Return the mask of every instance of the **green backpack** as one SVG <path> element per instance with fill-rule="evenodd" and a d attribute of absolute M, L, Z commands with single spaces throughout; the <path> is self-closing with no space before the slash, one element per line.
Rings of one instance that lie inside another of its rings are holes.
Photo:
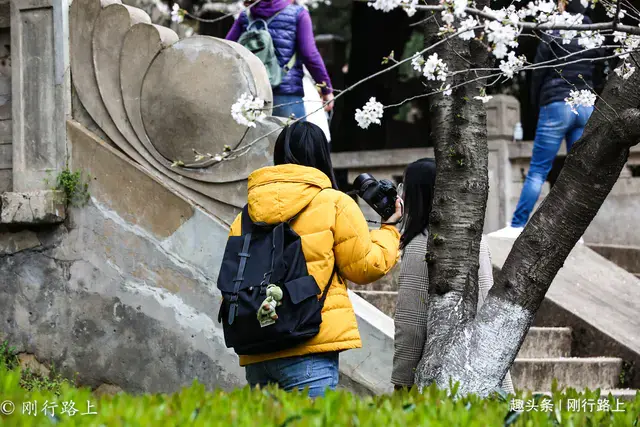
<path fill-rule="evenodd" d="M 279 66 L 273 41 L 268 29 L 268 25 L 280 12 L 277 13 L 266 21 L 262 19 L 252 20 L 249 9 L 247 12 L 248 24 L 246 29 L 237 42 L 242 45 L 259 58 L 265 66 L 271 86 L 276 87 L 280 85 L 283 77 L 296 63 L 296 55 L 295 53 L 283 69 Z M 262 28 L 257 27 L 258 22 L 262 24 Z"/>

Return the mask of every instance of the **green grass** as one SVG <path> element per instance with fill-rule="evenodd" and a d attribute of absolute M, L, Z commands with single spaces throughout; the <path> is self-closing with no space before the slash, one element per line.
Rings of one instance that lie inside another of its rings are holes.
<path fill-rule="evenodd" d="M 229 392 L 219 390 L 207 391 L 203 385 L 196 382 L 173 395 L 157 394 L 104 396 L 97 399 L 88 388 L 76 388 L 69 382 L 58 377 L 46 379 L 41 382 L 26 382 L 13 352 L 5 345 L 0 347 L 0 412 L 7 411 L 13 407 L 2 402 L 12 402 L 15 412 L 10 415 L 0 415 L 0 425 L 13 426 L 175 426 L 429 426 L 451 427 L 456 426 L 484 427 L 491 426 L 609 426 L 631 427 L 638 426 L 640 413 L 640 395 L 632 402 L 625 402 L 621 412 L 598 410 L 597 406 L 586 412 L 567 411 L 567 399 L 591 399 L 595 404 L 600 396 L 597 391 L 580 394 L 571 389 L 563 393 L 555 391 L 551 400 L 555 407 L 549 412 L 535 411 L 510 412 L 510 403 L 503 397 L 480 399 L 473 396 L 453 400 L 442 391 L 430 387 L 423 395 L 414 390 L 396 393 L 388 396 L 362 397 L 343 391 L 329 392 L 326 397 L 312 401 L 302 393 L 287 393 L 275 388 L 256 390 L 245 388 Z M 22 414 L 25 402 L 38 402 L 38 416 Z M 527 395 L 518 397 L 527 402 L 541 404 L 543 397 Z M 61 413 L 63 406 L 68 409 L 70 401 L 78 412 L 73 415 Z M 41 411 L 45 402 L 56 405 L 46 416 Z M 609 398 L 609 405 L 616 409 L 615 399 Z M 89 411 L 97 414 L 82 415 Z"/>

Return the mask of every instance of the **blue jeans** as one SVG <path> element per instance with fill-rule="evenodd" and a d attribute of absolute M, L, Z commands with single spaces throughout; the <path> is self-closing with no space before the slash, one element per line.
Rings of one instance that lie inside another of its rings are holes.
<path fill-rule="evenodd" d="M 519 201 L 511 222 L 511 227 L 524 227 L 539 197 L 543 185 L 550 171 L 563 139 L 566 139 L 567 152 L 569 152 L 572 146 L 582 135 L 585 126 L 593 110 L 593 107 L 576 107 L 578 114 L 573 113 L 570 108 L 564 101 L 549 104 L 541 107 L 533 147 L 532 156 L 528 173 L 526 177 Z"/>
<path fill-rule="evenodd" d="M 298 95 L 291 95 L 273 94 L 273 104 L 274 106 L 272 116 L 283 117 L 289 118 L 293 113 L 297 119 L 298 118 L 304 117 L 306 114 L 303 102 L 303 97 Z"/>
<path fill-rule="evenodd" d="M 308 396 L 312 398 L 324 396 L 326 389 L 335 390 L 339 379 L 339 356 L 337 352 L 321 353 L 277 359 L 246 365 L 246 380 L 253 388 L 257 385 L 264 386 L 271 384 L 275 384 L 286 391 L 290 391 L 295 389 L 302 390 L 309 386 Z"/>

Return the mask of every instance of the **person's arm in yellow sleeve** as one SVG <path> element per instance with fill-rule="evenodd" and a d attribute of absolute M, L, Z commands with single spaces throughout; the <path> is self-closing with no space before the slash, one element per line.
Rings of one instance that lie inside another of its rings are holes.
<path fill-rule="evenodd" d="M 238 214 L 236 218 L 232 224 L 230 230 L 229 237 L 236 236 L 241 236 L 241 215 L 243 214 Z"/>
<path fill-rule="evenodd" d="M 357 284 L 366 284 L 376 281 L 388 273 L 398 260 L 400 234 L 393 225 L 382 225 L 380 229 L 370 231 L 366 219 L 355 201 L 345 194 L 337 203 L 337 213 L 334 231 L 334 252 L 338 269 L 341 275 L 348 280 Z M 396 213 L 388 222 L 392 222 L 399 219 L 400 214 Z"/>

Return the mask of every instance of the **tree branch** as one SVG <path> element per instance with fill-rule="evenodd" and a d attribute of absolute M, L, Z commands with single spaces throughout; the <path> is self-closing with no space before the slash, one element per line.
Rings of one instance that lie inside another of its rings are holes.
<path fill-rule="evenodd" d="M 615 21 L 600 23 L 589 24 L 571 25 L 547 23 L 537 23 L 525 22 L 519 21 L 516 26 L 524 29 L 539 30 L 565 30 L 588 31 L 593 31 L 614 30 L 631 34 L 640 35 L 640 27 L 627 25 L 616 25 Z M 500 21 L 495 15 L 473 8 L 466 8 L 465 12 L 471 15 L 476 16 L 495 21 Z M 445 10 L 445 6 L 425 5 L 417 5 L 416 10 L 435 11 L 441 11 Z"/>

